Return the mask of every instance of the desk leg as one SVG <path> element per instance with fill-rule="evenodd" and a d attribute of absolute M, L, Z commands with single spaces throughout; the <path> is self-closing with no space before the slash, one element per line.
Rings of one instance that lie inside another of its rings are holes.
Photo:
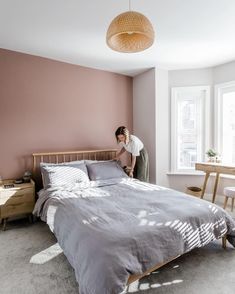
<path fill-rule="evenodd" d="M 206 172 L 206 173 L 205 177 L 202 191 L 200 199 L 201 197 L 201 200 L 204 196 L 204 195 L 206 188 L 207 182 L 210 175 L 210 172 Z"/>
<path fill-rule="evenodd" d="M 234 198 L 232 198 L 232 203 L 231 210 L 233 213 L 234 203 Z"/>
<path fill-rule="evenodd" d="M 212 203 L 216 202 L 215 201 L 216 193 L 219 179 L 219 175 L 221 174 L 217 173 L 216 172 L 216 177 L 215 181 L 213 194 Z"/>

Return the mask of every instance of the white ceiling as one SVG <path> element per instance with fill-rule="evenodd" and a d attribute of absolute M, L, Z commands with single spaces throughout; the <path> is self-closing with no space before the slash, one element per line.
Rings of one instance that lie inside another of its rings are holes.
<path fill-rule="evenodd" d="M 235 60 L 235 0 L 132 0 L 132 8 L 146 15 L 151 21 L 154 27 L 156 35 L 156 40 L 153 46 L 149 49 L 140 53 L 128 54 L 114 52 L 107 47 L 105 39 L 107 29 L 112 19 L 120 13 L 128 10 L 128 0 L 0 0 L 0 47 L 3 48 L 50 58 L 67 62 L 129 75 L 134 75 L 154 66 L 166 69 L 179 69 L 208 67 Z"/>

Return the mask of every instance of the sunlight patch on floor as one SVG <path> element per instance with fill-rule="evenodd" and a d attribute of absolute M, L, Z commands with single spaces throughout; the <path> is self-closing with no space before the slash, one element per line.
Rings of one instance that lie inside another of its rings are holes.
<path fill-rule="evenodd" d="M 37 264 L 44 264 L 59 255 L 63 252 L 61 248 L 57 242 L 56 244 L 55 244 L 40 252 L 31 257 L 30 262 L 30 263 Z"/>
<path fill-rule="evenodd" d="M 139 291 L 143 291 L 156 288 L 169 286 L 174 284 L 178 284 L 183 282 L 184 281 L 179 279 L 177 280 L 169 281 L 162 283 L 152 283 L 154 284 L 148 283 L 141 283 L 141 281 L 136 281 L 129 285 L 126 293 L 134 293 Z"/>

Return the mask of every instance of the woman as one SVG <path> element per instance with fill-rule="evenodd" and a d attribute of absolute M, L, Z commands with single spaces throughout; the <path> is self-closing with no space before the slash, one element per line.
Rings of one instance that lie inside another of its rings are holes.
<path fill-rule="evenodd" d="M 131 158 L 131 169 L 129 173 L 129 177 L 134 177 L 142 181 L 149 182 L 149 165 L 148 154 L 143 144 L 139 138 L 133 135 L 129 134 L 129 132 L 127 128 L 123 126 L 121 126 L 116 130 L 115 134 L 117 141 L 120 145 L 122 147 L 120 151 L 117 153 L 116 160 L 119 160 L 120 156 L 126 151 L 127 151 L 132 155 Z"/>

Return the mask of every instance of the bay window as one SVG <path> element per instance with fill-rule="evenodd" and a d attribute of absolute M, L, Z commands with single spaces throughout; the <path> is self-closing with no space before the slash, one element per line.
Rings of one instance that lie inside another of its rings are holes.
<path fill-rule="evenodd" d="M 235 164 L 235 82 L 230 82 L 228 83 L 220 84 L 215 86 L 215 118 L 215 147 L 218 151 L 220 155 L 223 162 L 229 164 Z"/>
<path fill-rule="evenodd" d="M 178 173 L 195 173 L 195 162 L 205 161 L 205 151 L 209 148 L 210 140 L 210 132 L 209 127 L 210 123 L 210 119 L 209 115 L 210 111 L 210 86 L 197 86 L 193 87 L 178 87 L 172 88 L 171 109 L 171 171 Z"/>

